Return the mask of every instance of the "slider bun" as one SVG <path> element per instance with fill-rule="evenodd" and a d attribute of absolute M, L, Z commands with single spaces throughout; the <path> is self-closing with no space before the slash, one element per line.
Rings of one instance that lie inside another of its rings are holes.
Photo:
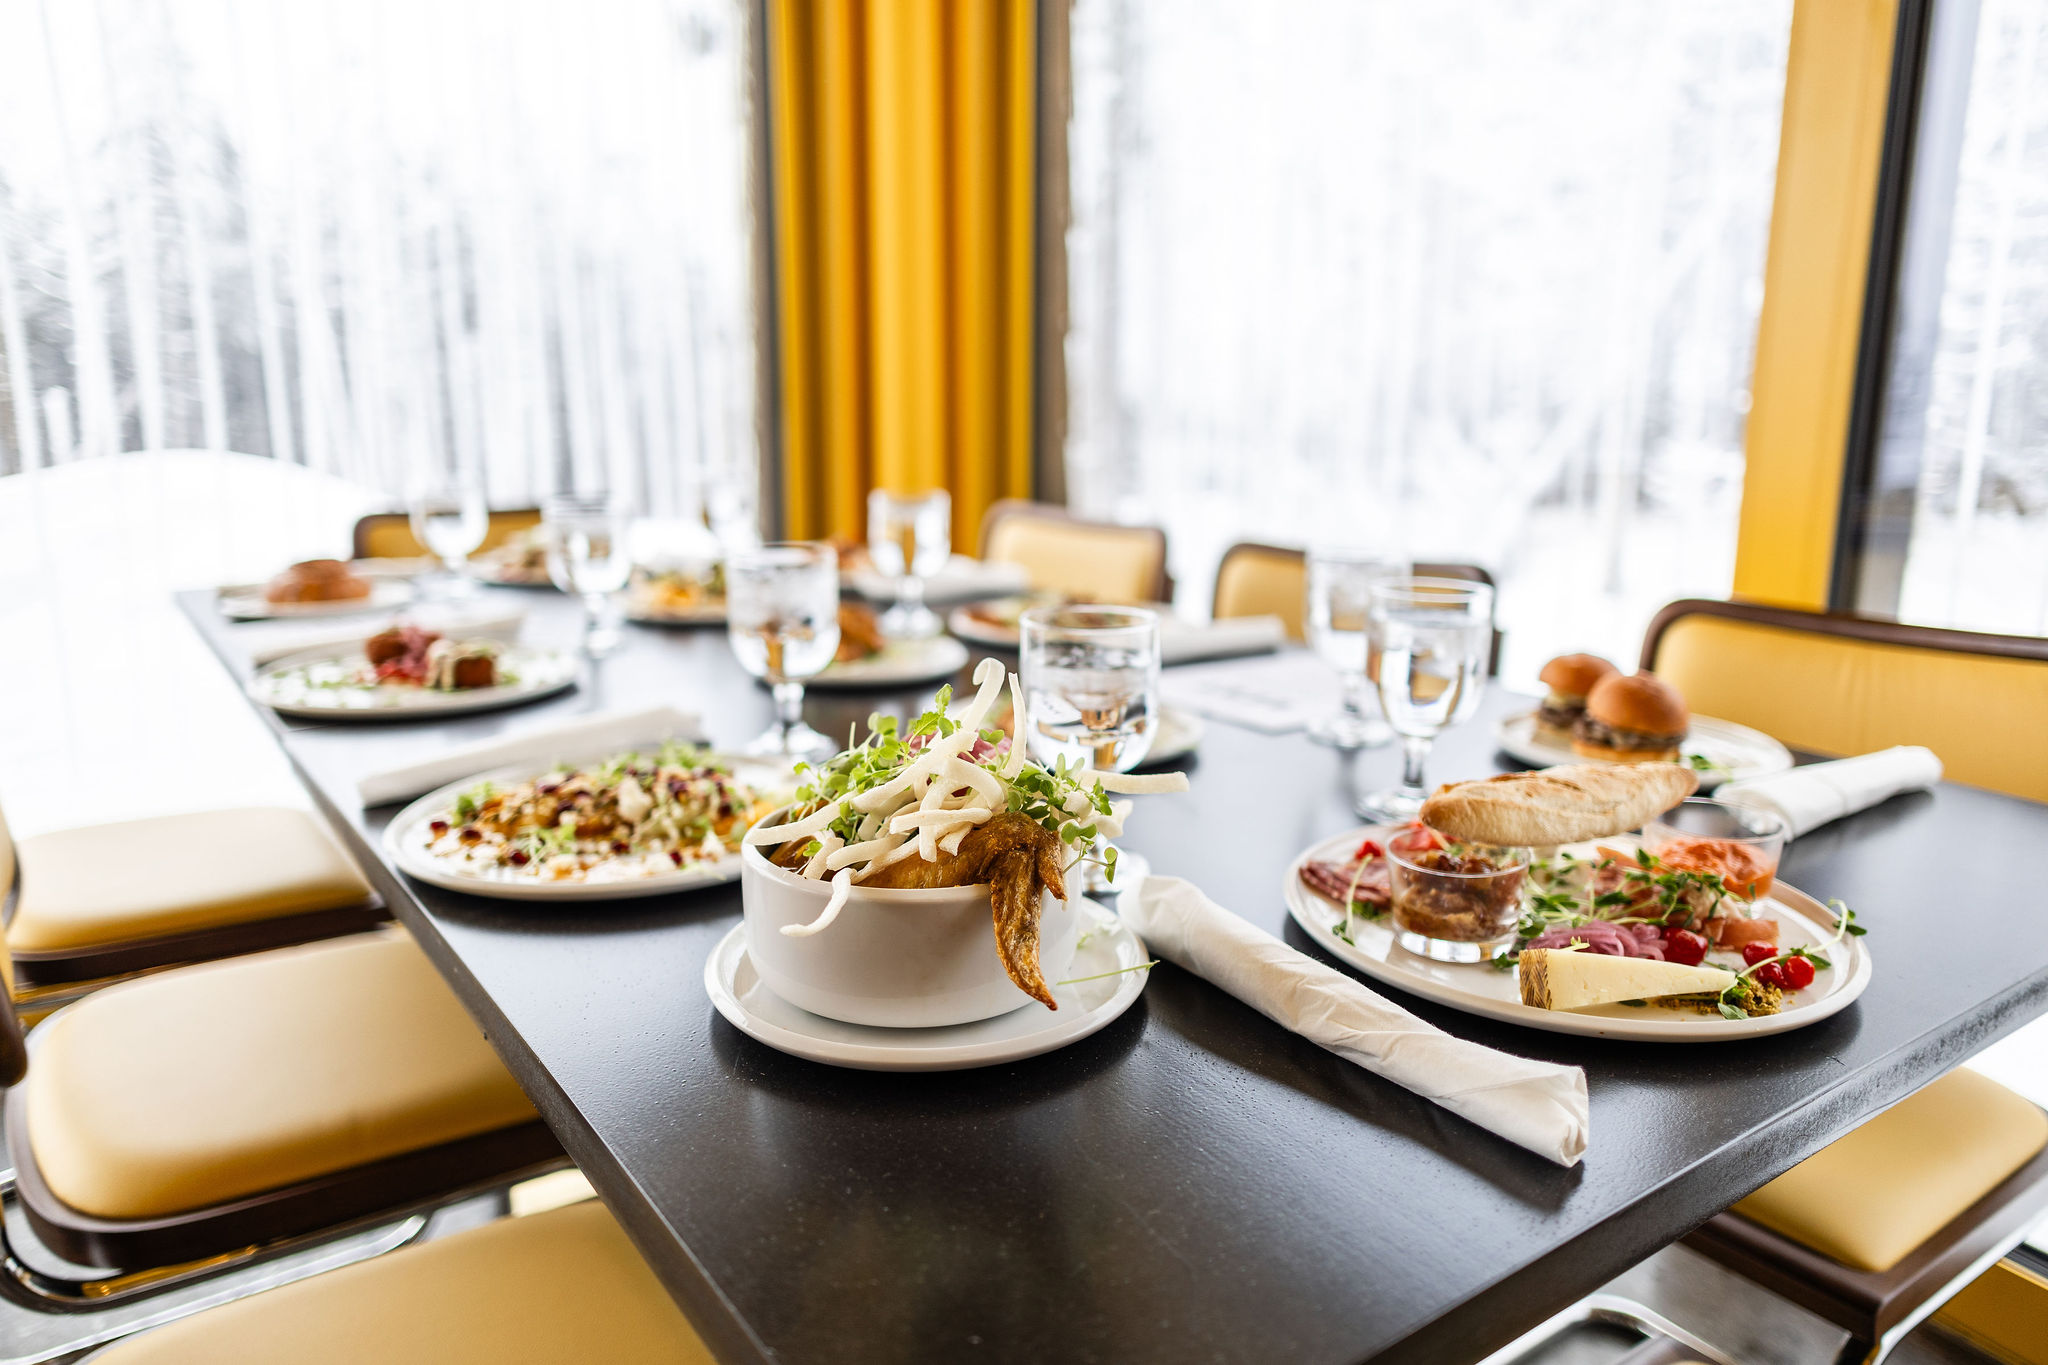
<path fill-rule="evenodd" d="M 1681 758 L 1681 746 L 1676 742 L 1650 748 L 1627 748 L 1596 743 L 1575 734 L 1570 738 L 1570 747 L 1575 756 L 1612 764 L 1675 763 Z"/>
<path fill-rule="evenodd" d="M 1598 683 L 1619 673 L 1617 666 L 1601 656 L 1579 653 L 1556 657 L 1544 666 L 1539 676 L 1540 681 L 1556 694 L 1569 697 L 1586 697 Z"/>
<path fill-rule="evenodd" d="M 1611 836 L 1635 828 L 1676 805 L 1697 789 L 1697 775 L 1688 768 L 1669 763 L 1631 767 L 1572 765 L 1447 785 L 1426 799 L 1419 814 L 1425 824 L 1458 841 L 1513 847 L 1558 845 Z"/>
<path fill-rule="evenodd" d="M 1592 719 L 1611 728 L 1649 735 L 1682 738 L 1689 729 L 1690 713 L 1684 699 L 1677 690 L 1648 673 L 1638 673 L 1632 676 L 1617 673 L 1598 682 L 1587 695 L 1586 714 Z"/>

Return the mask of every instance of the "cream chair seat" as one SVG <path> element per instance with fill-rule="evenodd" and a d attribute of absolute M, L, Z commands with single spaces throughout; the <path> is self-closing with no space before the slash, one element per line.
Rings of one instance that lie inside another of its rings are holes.
<path fill-rule="evenodd" d="M 26 1214 L 42 1239 L 67 1259 L 124 1268 L 175 1263 L 308 1232 L 557 1157 L 559 1152 L 528 1100 L 420 950 L 401 930 L 392 929 L 155 974 L 99 991 L 53 1015 L 32 1037 L 28 1078 L 8 1096 L 6 1126 Z"/>
<path fill-rule="evenodd" d="M 1018 564 L 1026 570 L 1032 588 L 1089 600 L 1128 603 L 1164 601 L 1170 597 L 1165 532 L 1155 528 L 1078 519 L 1061 508 L 1019 500 L 1003 500 L 991 505 L 982 522 L 980 555 L 985 560 Z"/>
<path fill-rule="evenodd" d="M 549 1212 L 505 1220 L 242 1299 L 126 1340 L 91 1358 L 95 1365 L 362 1365 L 557 1365 L 563 1362 L 601 1361 L 611 1365 L 708 1365 L 714 1359 L 602 1205 L 590 1200 Z"/>
<path fill-rule="evenodd" d="M 308 813 L 291 808 L 262 807 L 189 813 L 58 831 L 23 839 L 15 846 L 20 888 L 6 936 L 25 986 L 84 980 L 354 931 L 382 918 L 381 906 L 367 881 Z"/>

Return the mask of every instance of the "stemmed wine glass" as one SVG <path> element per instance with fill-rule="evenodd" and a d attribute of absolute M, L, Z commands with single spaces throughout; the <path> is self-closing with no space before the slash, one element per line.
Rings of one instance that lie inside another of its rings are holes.
<path fill-rule="evenodd" d="M 1316 653 L 1338 671 L 1343 691 L 1341 709 L 1310 724 L 1307 737 L 1318 743 L 1346 750 L 1380 745 L 1392 737 L 1367 678 L 1367 621 L 1370 590 L 1374 584 L 1407 575 L 1408 565 L 1385 557 L 1340 550 L 1312 550 L 1307 557 L 1306 604 L 1307 635 Z"/>
<path fill-rule="evenodd" d="M 838 621 L 839 582 L 837 554 L 828 544 L 788 541 L 732 553 L 726 563 L 726 586 L 729 633 L 734 652 L 748 673 L 771 683 L 778 717 L 773 725 L 746 747 L 747 754 L 795 759 L 831 753 L 834 742 L 801 720 L 805 680 L 823 671 L 834 659 L 841 638 Z"/>
<path fill-rule="evenodd" d="M 600 657 L 615 647 L 619 639 L 612 598 L 627 585 L 632 565 L 622 500 L 610 492 L 557 494 L 545 499 L 542 509 L 549 577 L 559 590 L 581 597 L 585 613 L 583 649 L 592 657 Z"/>
<path fill-rule="evenodd" d="M 437 591 L 450 598 L 464 597 L 475 590 L 467 571 L 467 558 L 480 547 L 488 533 L 489 517 L 482 480 L 475 469 L 461 466 L 434 471 L 413 484 L 408 501 L 409 525 L 415 539 L 443 563 Z"/>
<path fill-rule="evenodd" d="M 1403 746 L 1403 772 L 1400 787 L 1361 797 L 1356 806 L 1359 815 L 1394 822 L 1415 818 L 1427 793 L 1423 768 L 1435 737 L 1444 729 L 1471 717 L 1485 689 L 1492 634 L 1493 589 L 1485 584 L 1428 577 L 1404 577 L 1373 584 L 1368 607 L 1369 674 L 1375 679 L 1383 711 Z"/>
<path fill-rule="evenodd" d="M 1103 605 L 1041 606 L 1023 612 L 1020 621 L 1020 671 L 1028 724 L 1018 736 L 1033 757 L 1049 767 L 1060 759 L 1108 772 L 1127 772 L 1143 761 L 1153 745 L 1157 729 L 1161 659 L 1159 618 L 1148 609 Z M 1106 876 L 1107 848 L 1101 845 L 1082 873 L 1082 891 L 1097 895 L 1137 883 L 1147 871 L 1143 858 L 1117 851 L 1117 883 Z"/>
<path fill-rule="evenodd" d="M 924 603 L 924 579 L 942 570 L 950 555 L 951 498 L 943 489 L 906 495 L 877 488 L 868 498 L 868 551 L 877 571 L 895 580 L 897 600 L 880 618 L 881 631 L 891 639 L 926 638 L 941 630 L 939 619 Z"/>

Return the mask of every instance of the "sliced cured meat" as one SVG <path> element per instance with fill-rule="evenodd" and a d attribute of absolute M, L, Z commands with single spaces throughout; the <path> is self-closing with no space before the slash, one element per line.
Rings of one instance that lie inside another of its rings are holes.
<path fill-rule="evenodd" d="M 1341 905 L 1348 899 L 1377 908 L 1384 908 L 1389 904 L 1391 891 L 1389 865 L 1383 856 L 1367 860 L 1362 868 L 1359 862 L 1310 861 L 1304 864 L 1300 874 L 1303 882 L 1318 893 Z"/>

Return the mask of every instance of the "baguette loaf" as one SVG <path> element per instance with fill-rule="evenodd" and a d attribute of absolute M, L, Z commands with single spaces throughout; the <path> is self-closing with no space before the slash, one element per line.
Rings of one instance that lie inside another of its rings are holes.
<path fill-rule="evenodd" d="M 1571 765 L 1446 785 L 1425 800 L 1420 813 L 1424 823 L 1457 841 L 1515 847 L 1555 845 L 1611 836 L 1632 829 L 1678 804 L 1697 789 L 1698 777 L 1691 769 L 1669 762 L 1627 766 Z"/>

